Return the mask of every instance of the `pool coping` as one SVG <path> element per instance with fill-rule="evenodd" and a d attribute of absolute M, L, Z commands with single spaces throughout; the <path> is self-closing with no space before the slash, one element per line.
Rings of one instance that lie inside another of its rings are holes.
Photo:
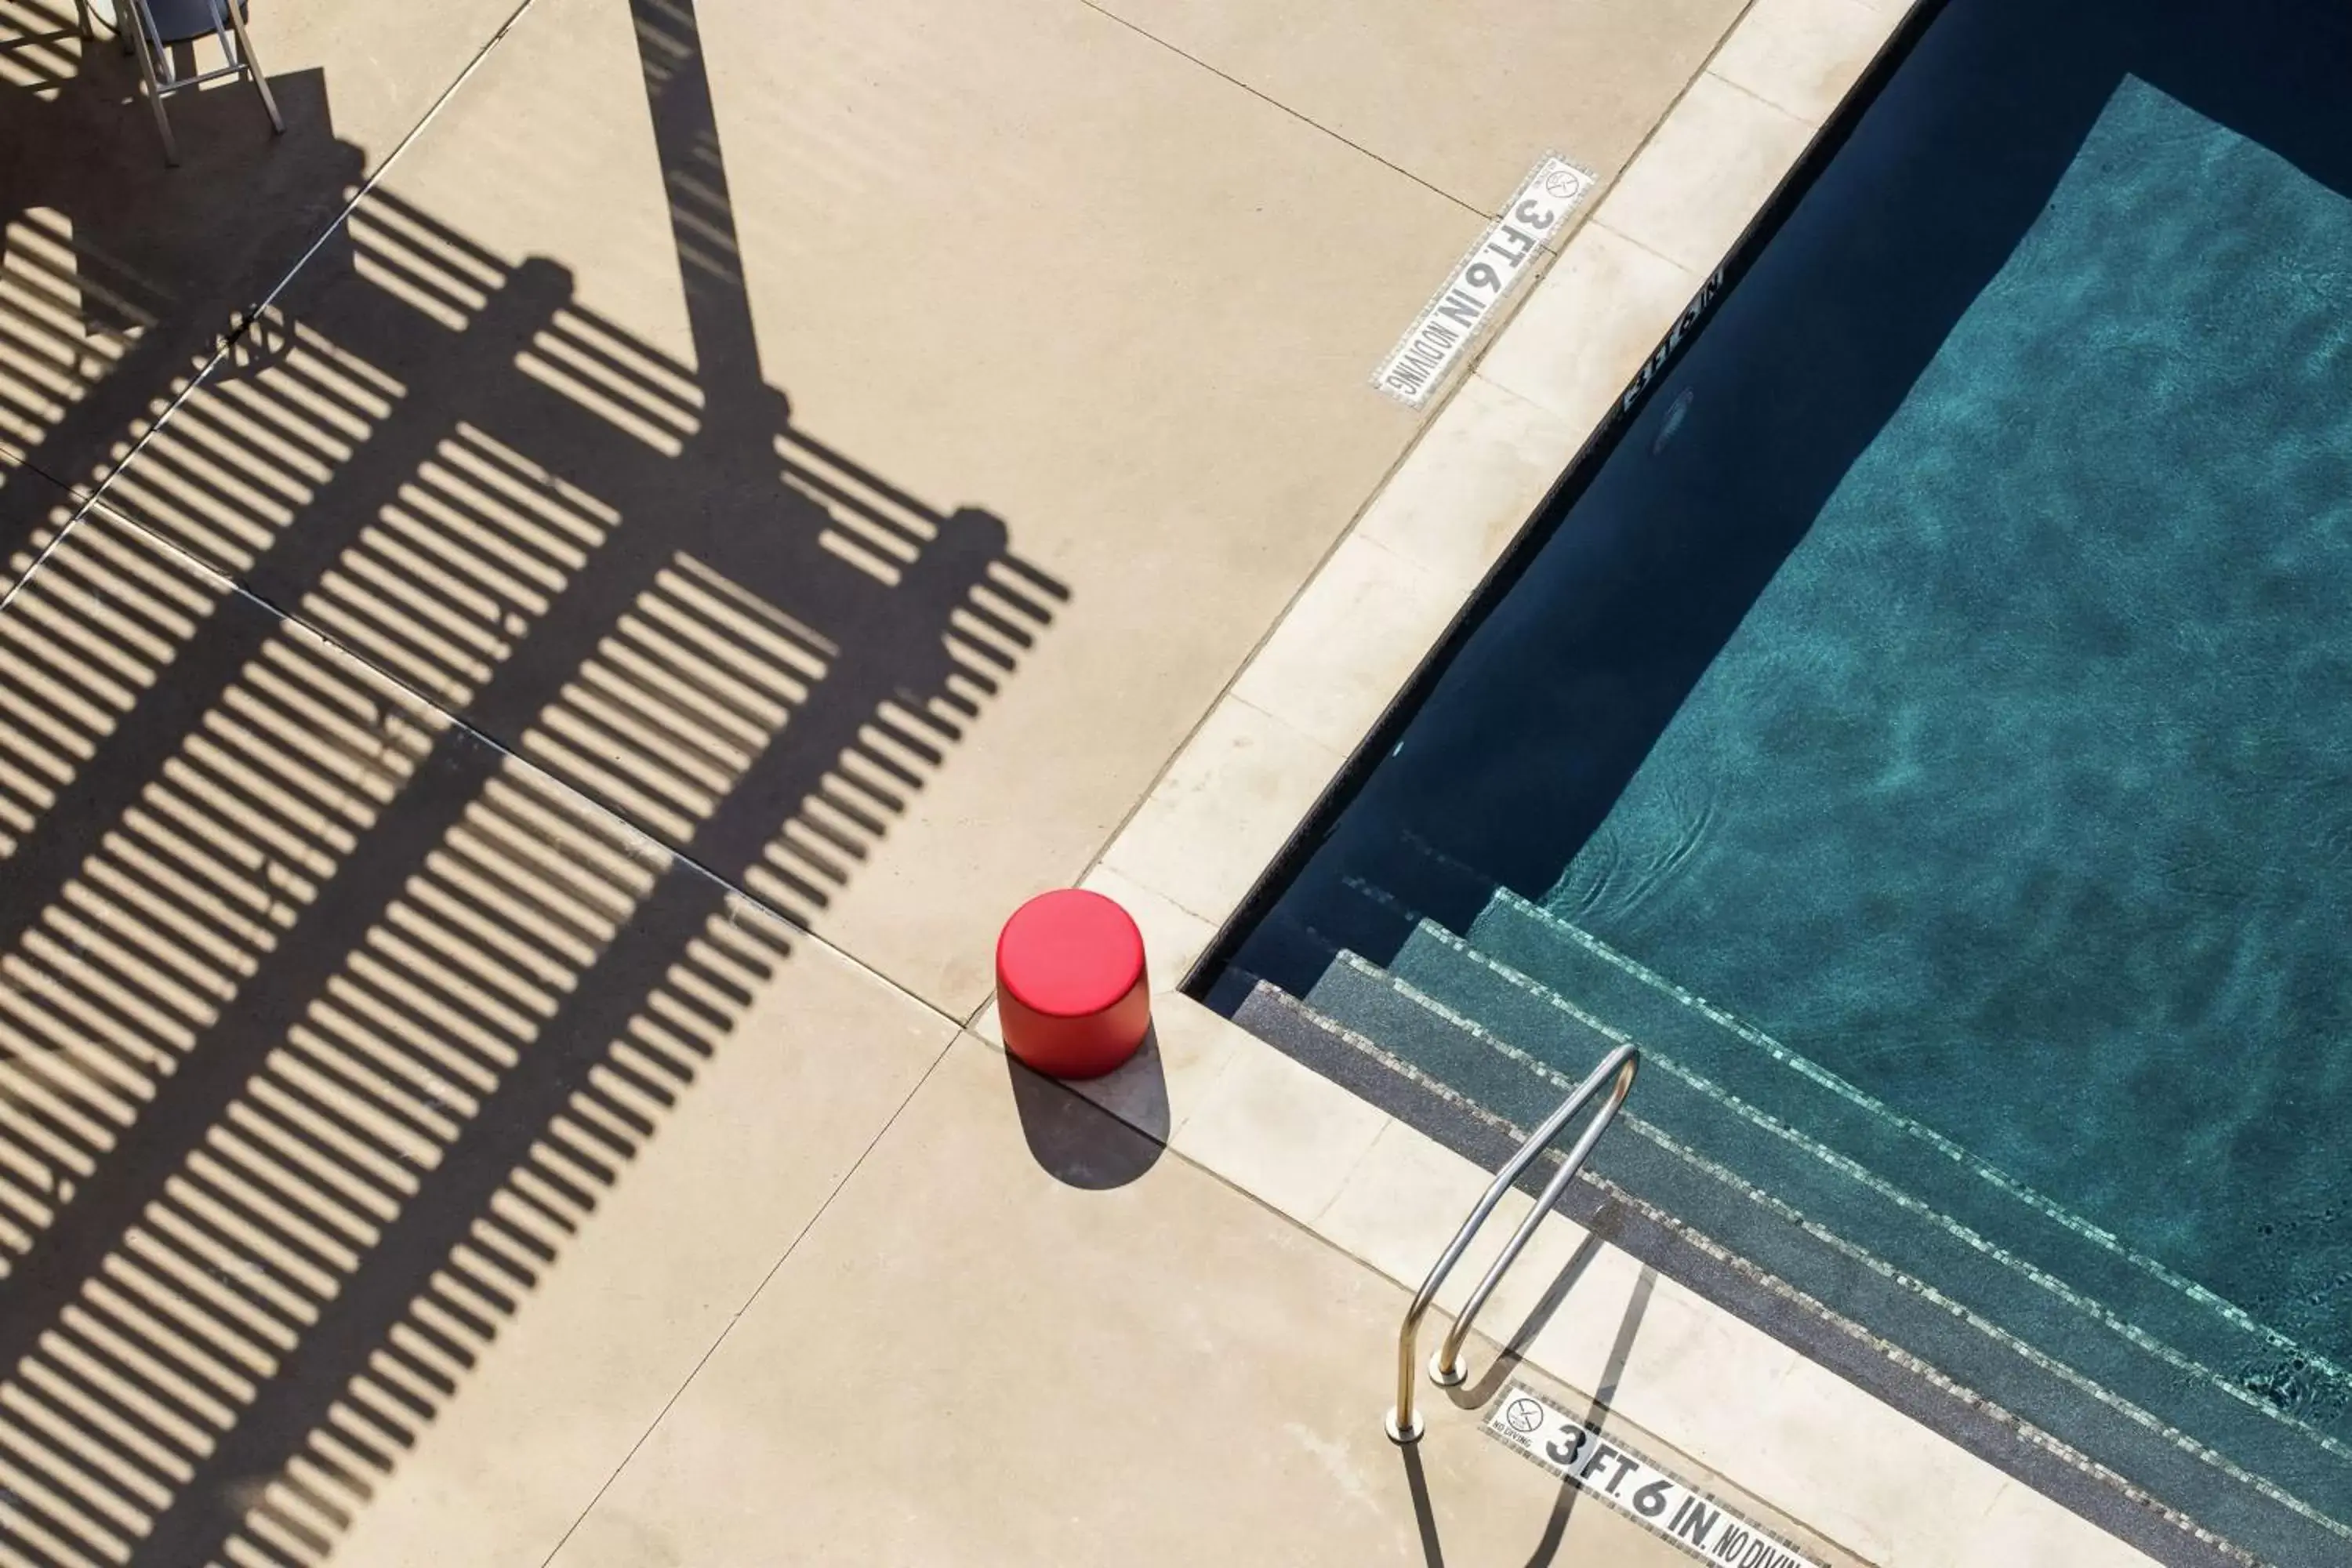
<path fill-rule="evenodd" d="M 1155 986 L 1154 1047 L 1129 1069 L 1075 1088 L 1097 1104 L 1410 1289 L 1490 1176 L 1487 1168 L 1209 1008 L 1181 987 L 1253 912 L 1252 898 L 1302 850 L 1300 826 L 1357 768 L 1428 662 L 1442 656 L 1559 479 L 1587 462 L 1712 301 L 1756 229 L 1862 86 L 1926 26 L 1942 0 L 1755 0 L 1496 331 L 1466 359 L 1407 452 L 1080 880 L 1127 906 L 1143 931 Z M 1555 1212 L 1490 1309 L 1486 1325 L 1522 1324 L 1513 1347 L 1527 1361 L 1854 1554 L 1882 1565 L 1990 1561 L 2202 1563 L 2242 1560 L 2155 1501 L 1655 1212 L 1617 1195 L 1602 1215 L 1587 1193 L 1580 1210 L 1601 1231 Z M 1637 1290 L 1671 1364 L 1611 1379 L 1600 1362 Z M 1560 1268 L 1581 1257 L 1574 1288 L 1557 1302 L 1537 1299 Z M 1438 1306 L 1457 1307 L 1476 1268 L 1460 1269 Z M 1523 1216 L 1530 1200 L 1512 1193 L 1502 1218 Z M 972 1026 L 993 1041 L 992 1007 Z"/>

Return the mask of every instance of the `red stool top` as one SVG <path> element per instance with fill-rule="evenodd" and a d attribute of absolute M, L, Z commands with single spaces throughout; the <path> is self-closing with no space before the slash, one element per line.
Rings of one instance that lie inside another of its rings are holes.
<path fill-rule="evenodd" d="M 1091 891 L 1071 889 L 1045 892 L 1024 904 L 1003 927 L 995 953 L 999 985 L 1022 1005 L 1039 1014 L 1061 1017 L 1084 1017 L 1107 1011 L 1129 994 L 1144 975 L 1145 957 L 1141 935 L 1130 916 L 1115 901 Z"/>

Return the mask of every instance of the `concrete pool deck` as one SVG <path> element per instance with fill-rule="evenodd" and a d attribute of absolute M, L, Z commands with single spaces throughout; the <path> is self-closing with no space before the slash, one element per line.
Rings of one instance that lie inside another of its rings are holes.
<path fill-rule="evenodd" d="M 1466 1163 L 1172 992 L 1150 1060 L 1076 1095 L 1013 1074 L 987 1045 L 990 938 L 1022 896 L 1083 879 L 1136 910 L 1161 985 L 1176 983 L 1904 13 L 1892 0 L 1701 0 L 1290 7 L 1280 27 L 1214 0 L 807 5 L 784 26 L 747 0 L 446 0 L 423 22 L 323 1 L 261 9 L 255 37 L 291 123 L 274 145 L 237 89 L 175 101 L 186 169 L 167 175 L 109 50 L 60 39 L 7 52 L 0 398 L 5 952 L 0 1561 L 620 1564 L 806 1561 L 1683 1562 L 1676 1548 L 1527 1464 L 1442 1398 L 1411 1461 L 1381 1437 L 1396 1315 L 1480 1181 Z M 2113 1536 L 1559 1218 L 1487 1320 L 1523 1330 L 1524 1375 L 1828 1564 L 2138 1561 Z M 1601 176 L 1554 262 L 1433 416 L 1382 400 L 1370 371 L 1542 152 Z M 54 0 L 0 0 L 0 37 L 69 23 Z M 228 313 L 268 299 L 259 325 L 216 355 Z"/>

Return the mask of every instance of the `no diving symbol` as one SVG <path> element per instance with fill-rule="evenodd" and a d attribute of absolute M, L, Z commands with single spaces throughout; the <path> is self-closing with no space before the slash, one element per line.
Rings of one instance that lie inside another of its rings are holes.
<path fill-rule="evenodd" d="M 1557 168 L 1546 174 L 1543 184 L 1546 193 L 1556 199 L 1566 200 L 1579 193 L 1582 184 L 1581 176 L 1574 170 Z"/>
<path fill-rule="evenodd" d="M 1544 1424 L 1545 1413 L 1543 1407 L 1532 1398 L 1522 1397 L 1513 1400 L 1504 1412 L 1506 1421 L 1512 1430 L 1522 1435 L 1533 1434 Z"/>

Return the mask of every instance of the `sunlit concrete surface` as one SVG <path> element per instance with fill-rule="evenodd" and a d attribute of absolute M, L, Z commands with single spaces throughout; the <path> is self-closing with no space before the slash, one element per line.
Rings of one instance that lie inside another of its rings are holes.
<path fill-rule="evenodd" d="M 558 1568 L 632 1568 L 649 1563 L 837 1562 L 1429 1563 L 1604 1563 L 1643 1568 L 1689 1562 L 1683 1551 L 1469 1428 L 1476 1417 L 1434 1397 L 1431 1434 L 1409 1454 L 1366 1419 L 1404 1293 L 1181 1161 L 1156 1167 L 1157 1148 L 1061 1089 L 1033 1082 L 1024 1127 L 991 1114 L 1008 1090 L 1005 1059 L 967 1037 L 944 1061 L 554 1559 Z"/>
<path fill-rule="evenodd" d="M 65 0 L 0 4 L 0 1562 L 49 1564 L 1242 1561 L 1667 1563 L 1674 1550 L 1506 1450 L 1448 1405 L 1412 1464 L 1379 1435 L 1402 1290 L 1381 1272 L 960 1033 L 986 1000 L 994 927 L 1022 897 L 1084 876 L 1423 428 L 1368 384 L 1372 368 L 1542 152 L 1616 178 L 1742 14 L 1735 0 L 1481 0 L 1455 27 L 1406 7 L 1295 6 L 1286 30 L 1249 5 L 915 0 L 438 0 L 423 7 L 254 0 L 252 37 L 289 123 L 278 139 L 235 81 L 171 100 L 184 164 L 170 170 L 111 38 L 79 39 Z M 1538 365 L 1462 395 L 1513 437 L 1444 446 L 1495 547 L 1578 435 Z M 1286 761 L 1232 736 L 1241 772 L 1312 778 L 1349 743 L 1335 709 L 1328 734 Z M 1273 842 L 1234 847 L 1210 820 L 1189 858 L 1245 879 Z M 1756 1500 L 1742 1505 L 1843 1568 L 1840 1549 Z M 1446 572 L 1416 629 L 1476 574 Z"/>

